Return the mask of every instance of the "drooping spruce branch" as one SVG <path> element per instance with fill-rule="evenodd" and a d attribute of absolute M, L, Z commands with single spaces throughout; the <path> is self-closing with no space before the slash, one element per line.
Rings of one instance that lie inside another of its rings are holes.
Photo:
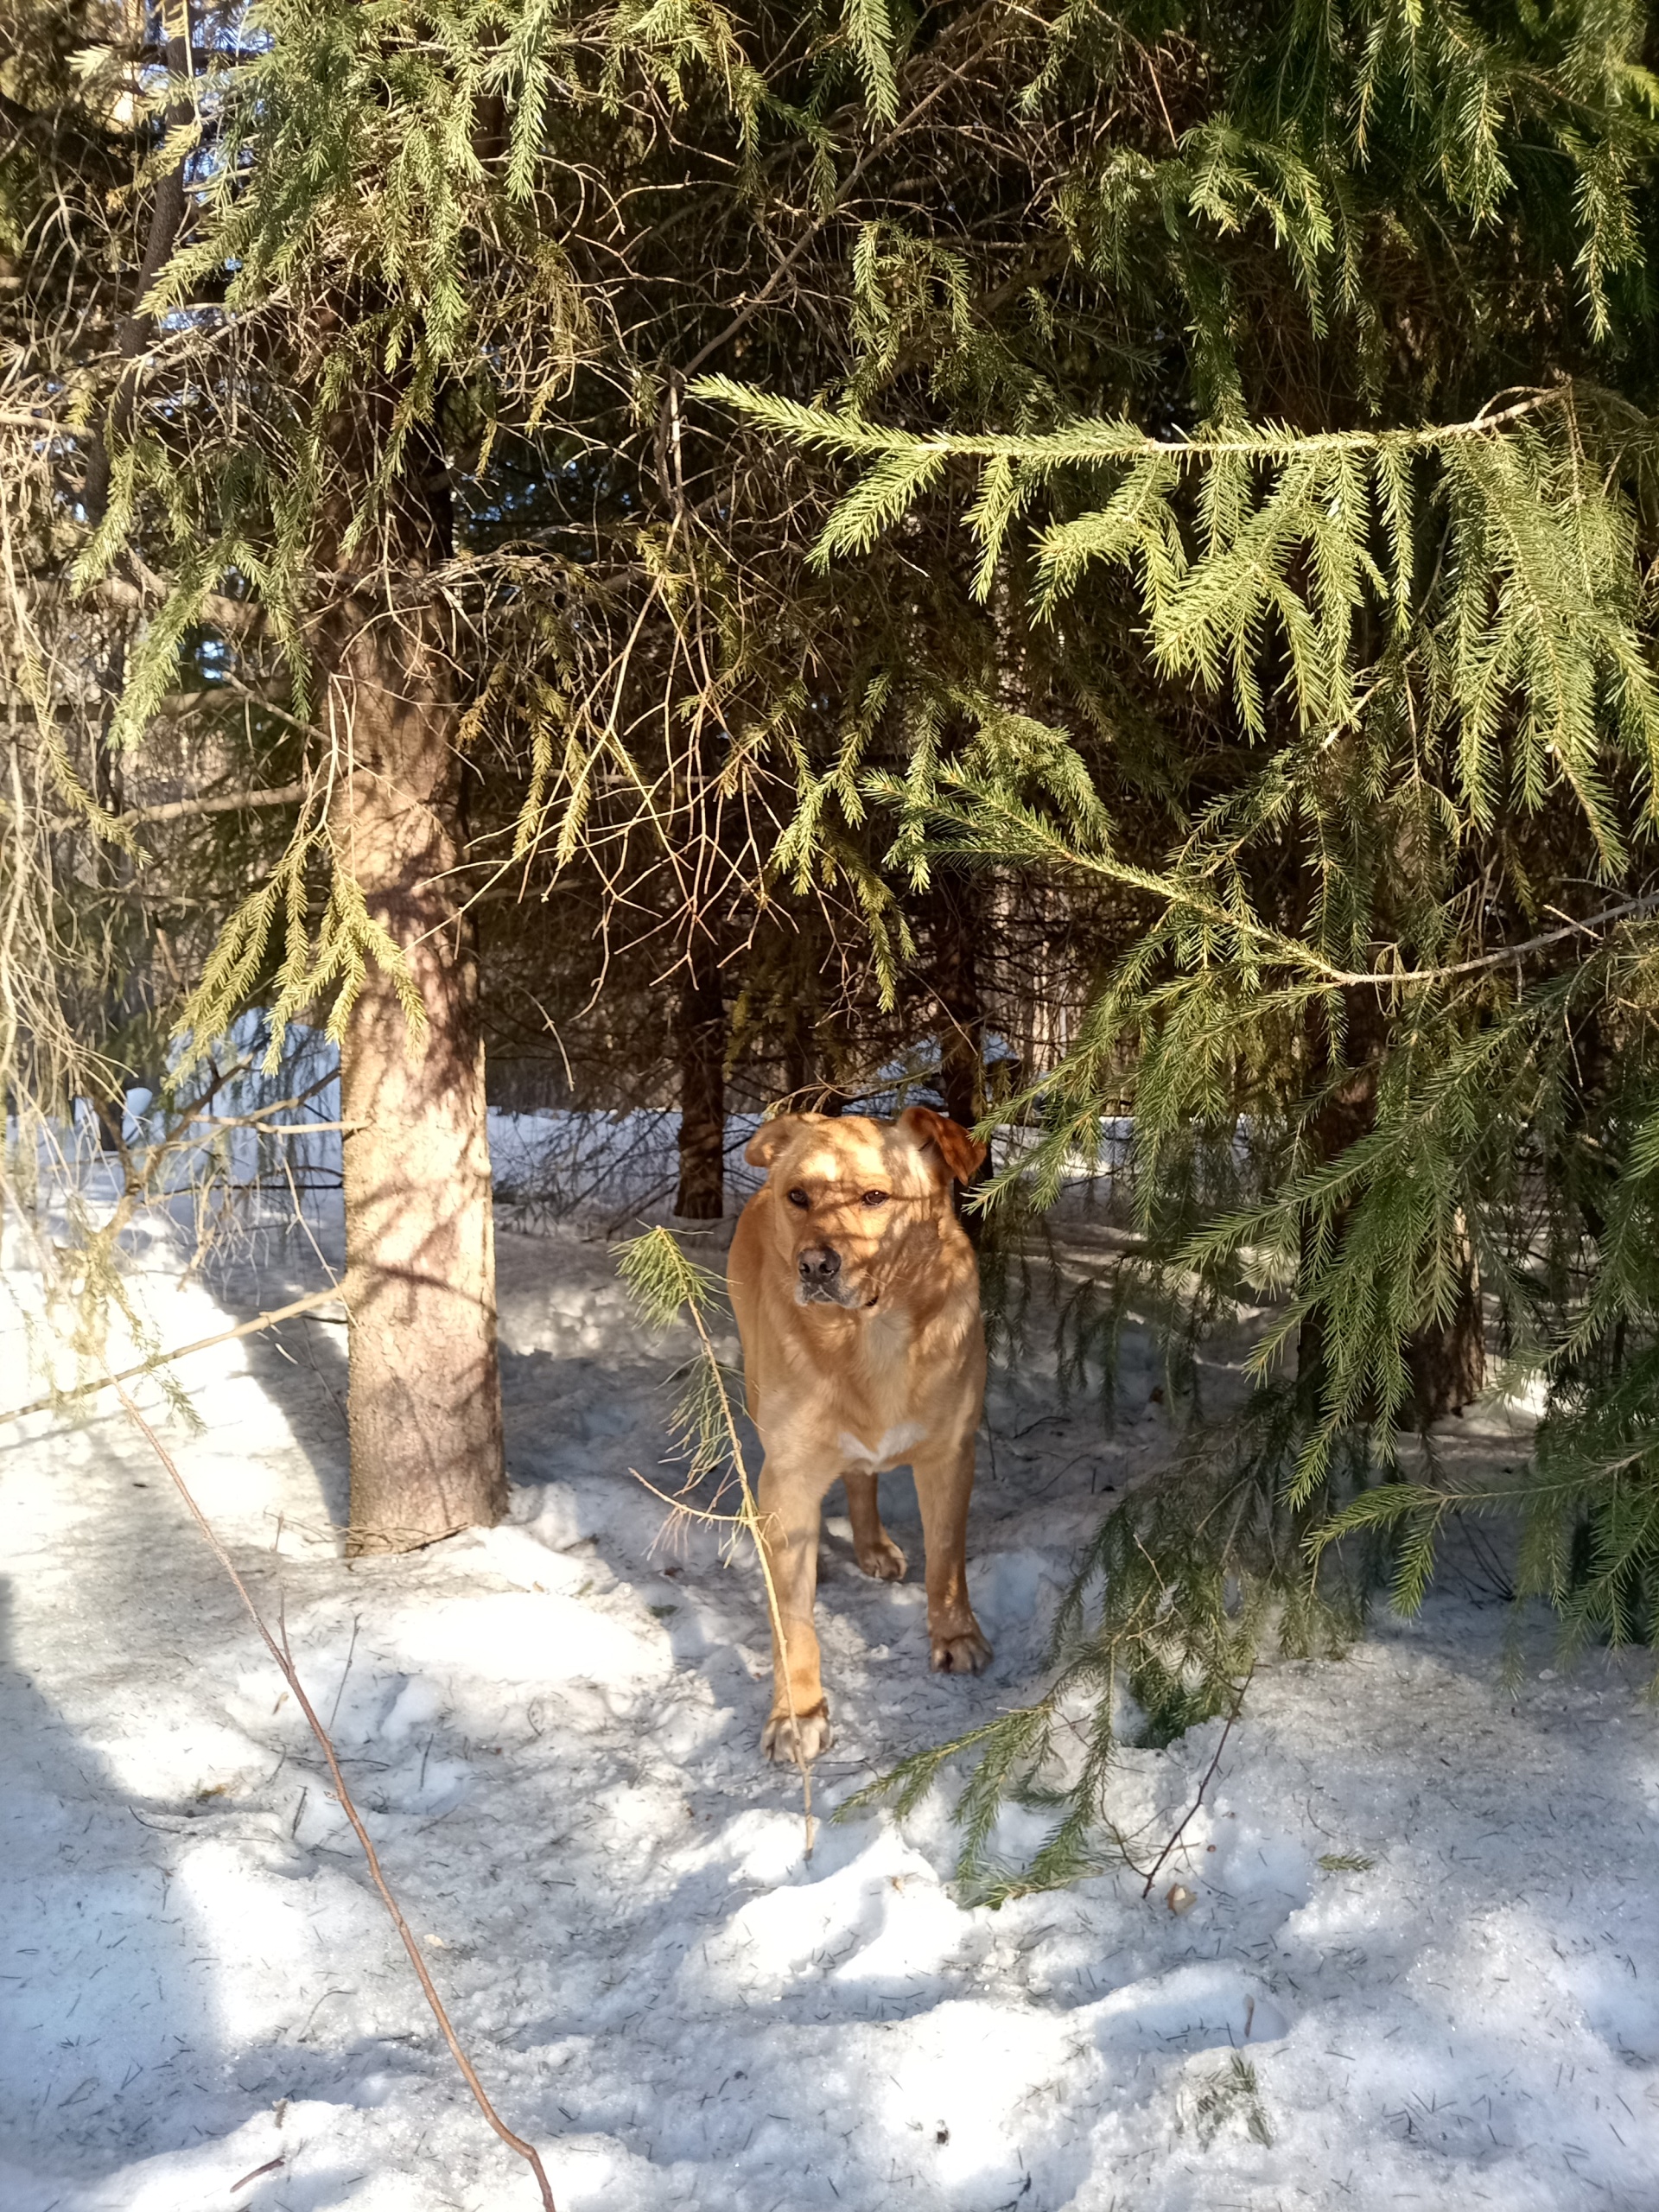
<path fill-rule="evenodd" d="M 1636 556 L 1631 487 L 1652 463 L 1654 427 L 1625 405 L 1563 385 L 1462 423 L 1407 429 L 1300 433 L 1281 425 L 1176 442 L 1151 439 L 1128 421 L 1077 422 L 1039 436 L 922 435 L 709 378 L 699 389 L 783 439 L 874 463 L 836 505 L 817 543 L 820 562 L 862 555 L 932 490 L 953 459 L 980 464 L 978 496 L 957 503 L 980 554 L 975 592 L 988 594 L 1017 525 L 1029 537 L 1037 614 L 1052 619 L 1087 579 L 1127 579 L 1159 679 L 1229 696 L 1245 734 L 1260 743 L 1287 709 L 1297 731 L 1331 741 L 1383 702 L 1376 689 L 1415 685 L 1431 732 L 1451 730 L 1457 796 L 1475 824 L 1488 828 L 1509 785 L 1531 807 L 1562 784 L 1586 815 L 1610 876 L 1624 861 L 1628 836 L 1610 807 L 1605 748 L 1634 758 L 1651 785 L 1659 759 L 1659 708 Z M 1033 524 L 1029 510 L 1039 497 L 1083 510 Z"/>
<path fill-rule="evenodd" d="M 963 1837 L 957 1872 L 970 1901 L 991 1905 L 1123 1865 L 1145 1879 L 1144 1846 L 1114 1819 L 1109 1791 L 1123 1746 L 1163 1747 L 1201 1723 L 1236 1713 L 1259 1651 L 1275 1647 L 1290 1655 L 1339 1654 L 1359 1630 L 1364 1610 L 1363 1577 L 1330 1560 L 1322 1586 L 1315 1586 L 1299 1548 L 1309 1516 L 1287 1514 L 1275 1494 L 1276 1436 L 1285 1408 L 1264 1402 L 1238 1433 L 1221 1476 L 1203 1454 L 1110 1510 L 1081 1559 L 1055 1618 L 1041 1695 L 955 1739 L 914 1754 L 845 1802 L 841 1816 L 886 1802 L 903 1818 L 955 1767 L 966 1767 L 952 1813 Z M 1019 1864 L 997 1852 L 998 1815 L 1010 1801 L 1049 1817 L 1048 1834 Z"/>

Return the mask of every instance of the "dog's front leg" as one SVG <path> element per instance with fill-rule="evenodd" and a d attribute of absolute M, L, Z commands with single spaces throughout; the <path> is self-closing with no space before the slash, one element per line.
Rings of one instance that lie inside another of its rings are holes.
<path fill-rule="evenodd" d="M 994 1654 L 976 1620 L 968 1597 L 965 1565 L 966 1524 L 974 1474 L 975 1441 L 971 1432 L 953 1448 L 913 1460 L 912 1470 L 923 1525 L 931 1663 L 935 1670 L 977 1673 L 988 1664 Z"/>
<path fill-rule="evenodd" d="M 771 1759 L 789 1762 L 814 1759 L 833 1739 L 820 1675 L 819 1647 L 813 1624 L 822 1497 L 826 1484 L 778 1463 L 769 1454 L 761 1471 L 758 1501 L 770 1585 L 774 1668 L 773 1706 L 762 1737 L 762 1749 Z"/>

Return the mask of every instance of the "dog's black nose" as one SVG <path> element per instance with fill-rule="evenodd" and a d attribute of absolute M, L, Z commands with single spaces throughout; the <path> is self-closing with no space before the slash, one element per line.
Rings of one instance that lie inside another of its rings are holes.
<path fill-rule="evenodd" d="M 809 1285 L 830 1281 L 839 1274 L 842 1263 L 840 1255 L 827 1246 L 808 1247 L 801 1252 L 798 1261 L 798 1274 L 803 1283 Z"/>

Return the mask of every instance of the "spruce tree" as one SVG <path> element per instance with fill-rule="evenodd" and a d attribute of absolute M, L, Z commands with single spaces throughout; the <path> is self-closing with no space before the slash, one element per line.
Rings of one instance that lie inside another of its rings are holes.
<path fill-rule="evenodd" d="M 45 1096 L 35 1041 L 102 1059 L 41 980 L 73 914 L 82 996 L 106 1007 L 110 917 L 183 880 L 171 827 L 113 827 L 99 774 L 179 766 L 179 804 L 226 801 L 204 927 L 167 1010 L 204 1056 L 240 1008 L 326 1023 L 345 1047 L 353 1157 L 363 1541 L 407 1541 L 499 1508 L 479 1038 L 568 1025 L 596 1085 L 683 1086 L 683 1204 L 712 1211 L 725 1085 L 841 1097 L 927 1026 L 959 1110 L 991 1112 L 979 1039 L 1033 977 L 1087 1004 L 1056 1064 L 1025 1070 L 1022 1188 L 1040 1205 L 1128 1096 L 1142 1247 L 1189 1338 L 1243 1295 L 1275 1303 L 1238 1456 L 1192 1474 L 1233 1503 L 1198 1512 L 1180 1482 L 1102 1535 L 1106 1605 L 1066 1614 L 1065 1650 L 1107 1672 L 1122 1651 L 1158 1730 L 1228 1704 L 1271 1596 L 1291 1637 L 1341 1632 L 1344 1606 L 1319 1623 L 1308 1548 L 1369 1521 L 1411 1597 L 1453 1497 L 1393 1479 L 1397 1437 L 1478 1388 L 1484 1344 L 1535 1351 L 1551 1379 L 1524 1573 L 1589 1629 L 1646 1621 L 1650 1279 L 1651 306 L 1655 91 L 1646 10 L 1403 4 L 843 9 L 293 4 L 191 16 L 185 71 L 149 22 L 118 48 L 72 0 L 13 0 L 29 59 L 3 82 L 9 485 L 7 695 L 30 734 L 6 862 L 20 912 L 8 1073 Z M 175 747 L 175 702 L 212 690 L 217 743 L 252 732 L 216 793 Z M 392 1360 L 428 1325 L 444 1352 L 417 1407 Z M 89 839 L 127 838 L 137 884 L 88 865 Z M 1183 1604 L 1148 1618 L 1142 1544 Z M 427 1477 L 406 1485 L 398 1441 L 420 1423 Z"/>
<path fill-rule="evenodd" d="M 1655 116 L 1644 10 L 1563 10 L 1541 17 L 1363 7 L 1249 10 L 1225 22 L 1173 10 L 1140 27 L 1145 68 L 1179 50 L 1183 92 L 1162 150 L 1103 147 L 1056 190 L 1075 281 L 1123 347 L 1087 414 L 1031 392 L 1015 423 L 969 425 L 902 385 L 886 405 L 706 378 L 698 395 L 840 469 L 817 556 L 834 574 L 944 511 L 987 605 L 1011 572 L 1023 588 L 1022 670 L 1051 659 L 1111 708 L 1090 726 L 1052 685 L 1041 729 L 973 734 L 868 786 L 898 817 L 898 846 L 997 868 L 1019 856 L 1130 900 L 1138 925 L 1103 976 L 1074 1049 L 1020 1101 L 1036 1139 L 991 1195 L 1052 1198 L 1125 1090 L 1134 1101 L 1134 1196 L 1147 1251 L 1199 1329 L 1207 1315 L 1268 1297 L 1277 1309 L 1252 1358 L 1256 1393 L 1223 1458 L 1110 1516 L 1061 1616 L 1046 1699 L 969 1739 L 980 1763 L 963 1805 L 969 1865 L 995 1882 L 1066 1878 L 1100 1842 L 1119 1679 L 1140 1698 L 1151 1739 L 1230 1707 L 1268 1619 L 1290 1649 L 1343 1638 L 1363 1586 L 1336 1580 L 1382 1535 L 1398 1601 L 1419 1602 L 1447 1514 L 1510 1505 L 1526 1522 L 1518 1587 L 1552 1597 L 1574 1634 L 1651 1635 L 1659 1624 L 1643 1361 L 1658 1285 L 1635 1257 L 1652 1157 L 1655 684 L 1649 285 Z M 1549 1396 L 1535 1466 L 1518 1484 L 1481 1473 L 1399 1480 L 1397 1433 L 1457 1408 L 1483 1387 L 1484 1301 L 1509 1351 L 1541 1365 Z M 1094 1700 L 1089 1753 L 1027 1876 L 988 1875 L 982 1856 L 1003 1794 L 1049 1791 L 1058 1702 L 1081 1688 Z M 1033 105 L 1103 56 L 1084 38 L 1057 41 Z M 909 1797 L 963 1744 L 919 1756 L 895 1780 Z M 1078 17 L 1123 69 L 1122 25 Z"/>

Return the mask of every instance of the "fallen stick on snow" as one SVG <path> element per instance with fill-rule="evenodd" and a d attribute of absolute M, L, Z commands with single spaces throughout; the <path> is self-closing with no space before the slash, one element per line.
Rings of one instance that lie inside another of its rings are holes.
<path fill-rule="evenodd" d="M 213 1553 L 226 1573 L 301 1710 L 327 1761 L 337 1800 L 357 1836 L 375 1886 L 399 1936 L 444 2039 L 483 2117 L 499 2139 L 527 2162 L 538 2184 L 543 2212 L 556 2212 L 554 2196 L 538 2152 L 500 2119 L 460 2042 L 414 1936 L 385 1878 L 376 1851 L 347 1786 L 329 1733 L 321 1721 L 302 1683 L 283 1626 L 280 1643 L 271 1632 L 229 1554 L 195 1499 L 173 1458 L 124 1388 L 123 1378 L 109 1375 L 105 1384 L 115 1389 L 125 1412 L 160 1460 Z"/>

